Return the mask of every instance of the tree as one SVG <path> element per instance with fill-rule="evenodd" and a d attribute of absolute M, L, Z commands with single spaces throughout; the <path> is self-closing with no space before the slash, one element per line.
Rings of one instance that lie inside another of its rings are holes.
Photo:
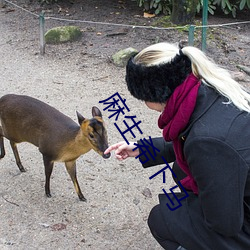
<path fill-rule="evenodd" d="M 199 0 L 173 0 L 172 3 L 172 9 L 171 18 L 171 22 L 178 25 L 192 24 L 194 21 L 195 16 L 196 12 L 196 8 Z"/>

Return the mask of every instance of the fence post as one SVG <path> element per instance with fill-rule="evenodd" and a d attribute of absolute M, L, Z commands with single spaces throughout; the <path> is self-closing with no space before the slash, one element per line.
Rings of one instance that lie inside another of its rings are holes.
<path fill-rule="evenodd" d="M 202 51 L 206 52 L 206 33 L 207 29 L 206 25 L 207 27 L 208 11 L 208 0 L 203 0 L 203 5 L 202 22 Z"/>
<path fill-rule="evenodd" d="M 45 32 L 45 24 L 44 11 L 42 11 L 39 16 L 40 32 L 40 54 L 43 55 L 45 54 L 45 40 L 44 36 Z"/>
<path fill-rule="evenodd" d="M 188 42 L 189 46 L 193 46 L 194 44 L 194 34 L 195 26 L 194 25 L 190 25 L 189 27 L 189 31 Z"/>

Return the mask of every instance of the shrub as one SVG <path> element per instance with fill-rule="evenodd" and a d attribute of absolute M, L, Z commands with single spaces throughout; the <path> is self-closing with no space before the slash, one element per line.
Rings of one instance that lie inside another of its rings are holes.
<path fill-rule="evenodd" d="M 237 10 L 241 11 L 242 10 L 247 8 L 250 9 L 250 0 L 208 0 L 208 10 L 210 14 L 214 15 L 217 6 L 221 6 L 220 7 L 224 14 L 231 14 L 235 19 Z M 147 11 L 154 11 L 155 14 L 163 13 L 164 14 L 171 14 L 172 4 L 174 0 L 135 0 L 138 4 L 141 8 L 142 7 Z M 197 13 L 201 12 L 204 0 L 199 0 L 198 4 L 197 5 Z M 194 1 L 192 0 L 187 0 L 190 1 Z"/>
<path fill-rule="evenodd" d="M 172 0 L 136 0 L 136 1 L 139 6 L 139 7 L 143 7 L 145 10 L 146 11 L 152 11 L 157 15 L 161 13 L 167 15 L 171 14 L 172 4 Z"/>

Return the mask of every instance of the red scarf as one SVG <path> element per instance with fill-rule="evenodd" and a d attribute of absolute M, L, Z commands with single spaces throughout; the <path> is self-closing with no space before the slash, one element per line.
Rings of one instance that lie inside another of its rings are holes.
<path fill-rule="evenodd" d="M 200 80 L 191 73 L 185 80 L 182 84 L 178 86 L 170 97 L 166 102 L 166 105 L 163 112 L 160 116 L 158 122 L 159 128 L 163 129 L 163 136 L 166 141 L 172 141 L 176 157 L 176 160 L 181 169 L 187 174 L 187 177 L 181 180 L 181 184 L 186 188 L 193 191 L 196 194 L 198 194 L 198 188 L 196 183 L 191 173 L 187 163 L 184 156 L 182 143 L 179 137 L 180 133 L 185 129 L 195 108 L 198 91 L 200 84 Z"/>

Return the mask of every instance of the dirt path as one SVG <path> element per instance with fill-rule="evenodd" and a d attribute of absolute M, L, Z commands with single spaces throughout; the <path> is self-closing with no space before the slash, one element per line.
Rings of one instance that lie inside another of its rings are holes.
<path fill-rule="evenodd" d="M 148 179 L 157 169 L 144 171 L 137 160 L 129 160 L 125 163 L 119 163 L 113 158 L 105 161 L 94 152 L 90 152 L 77 160 L 78 180 L 88 202 L 80 202 L 77 197 L 71 181 L 62 164 L 56 164 L 52 175 L 51 184 L 52 199 L 47 199 L 44 194 L 44 172 L 41 155 L 35 147 L 27 144 L 20 144 L 19 149 L 23 164 L 28 171 L 21 175 L 14 161 L 14 157 L 6 140 L 6 157 L 1 160 L 0 197 L 0 249 L 131 249 L 160 249 L 148 230 L 146 221 L 149 211 L 157 202 L 157 195 L 161 188 L 161 180 L 153 182 Z M 52 48 L 43 58 L 37 53 L 38 41 L 26 29 L 18 18 L 21 13 L 15 12 L 7 14 L 0 10 L 0 75 L 1 95 L 12 93 L 26 94 L 40 99 L 52 105 L 76 121 L 76 110 L 89 117 L 91 113 L 91 107 L 96 105 L 102 108 L 98 102 L 118 91 L 127 98 L 127 102 L 134 114 L 140 115 L 143 131 L 153 131 L 155 114 L 149 119 L 142 115 L 146 109 L 140 107 L 136 101 L 129 96 L 124 84 L 124 70 L 107 63 L 107 58 L 81 53 L 81 44 L 77 44 L 79 50 L 74 50 L 67 44 L 60 56 L 60 46 Z M 112 122 L 107 118 L 109 114 L 103 113 L 107 124 L 111 144 L 122 139 Z M 30 27 L 37 25 L 36 20 L 24 14 L 25 23 Z M 151 190 L 152 196 L 142 194 L 146 188 Z"/>
<path fill-rule="evenodd" d="M 51 181 L 52 199 L 47 199 L 44 194 L 44 172 L 41 155 L 35 147 L 27 144 L 20 144 L 19 150 L 26 173 L 20 173 L 14 161 L 14 157 L 7 141 L 5 141 L 7 155 L 1 160 L 0 195 L 0 249 L 117 249 L 121 250 L 130 249 L 161 249 L 151 235 L 147 226 L 147 217 L 152 207 L 158 203 L 158 195 L 163 187 L 167 189 L 173 184 L 169 174 L 167 183 L 164 187 L 160 178 L 150 181 L 149 177 L 163 166 L 145 170 L 141 167 L 138 160 L 130 159 L 122 163 L 114 159 L 104 160 L 94 152 L 90 152 L 77 160 L 78 179 L 83 192 L 88 201 L 84 203 L 78 200 L 71 181 L 62 164 L 56 164 Z M 40 99 L 52 105 L 76 121 L 75 111 L 77 110 L 88 118 L 91 114 L 91 107 L 95 105 L 103 108 L 98 102 L 117 92 L 126 99 L 132 115 L 136 115 L 142 122 L 140 127 L 144 138 L 162 135 L 156 125 L 158 114 L 148 111 L 145 106 L 130 96 L 124 84 L 124 69 L 115 67 L 109 60 L 109 56 L 120 49 L 132 46 L 139 49 L 156 41 L 182 39 L 186 34 L 158 31 L 145 32 L 141 30 L 123 30 L 128 34 L 123 36 L 106 36 L 122 29 L 106 26 L 95 26 L 81 25 L 85 32 L 82 40 L 77 43 L 46 47 L 46 56 L 39 56 L 39 38 L 37 18 L 16 9 L 10 7 L 0 10 L 0 78 L 1 96 L 8 93 L 26 94 Z M 217 34 L 219 43 L 215 43 L 216 39 L 209 42 L 209 53 L 221 63 L 225 62 L 234 71 L 237 63 L 248 66 L 250 53 L 249 27 L 245 27 L 228 36 L 227 41 L 221 40 L 221 32 Z M 138 17 L 138 8 L 134 12 L 128 11 L 128 7 L 121 8 L 121 2 L 128 3 L 132 1 L 108 1 L 105 11 L 99 13 L 101 1 L 90 1 L 82 11 L 81 16 L 89 20 L 96 20 L 135 23 L 149 25 L 150 21 Z M 108 119 L 108 113 L 102 112 L 107 124 L 110 144 L 122 140 L 112 121 Z M 71 18 L 78 18 L 79 4 L 68 8 Z M 60 24 L 51 21 L 46 23 L 46 29 Z M 27 6 L 38 13 L 37 6 Z M 58 14 L 66 16 L 67 12 L 62 12 Z M 117 9 L 121 14 L 115 14 Z M 250 84 L 244 80 L 244 84 Z"/>

